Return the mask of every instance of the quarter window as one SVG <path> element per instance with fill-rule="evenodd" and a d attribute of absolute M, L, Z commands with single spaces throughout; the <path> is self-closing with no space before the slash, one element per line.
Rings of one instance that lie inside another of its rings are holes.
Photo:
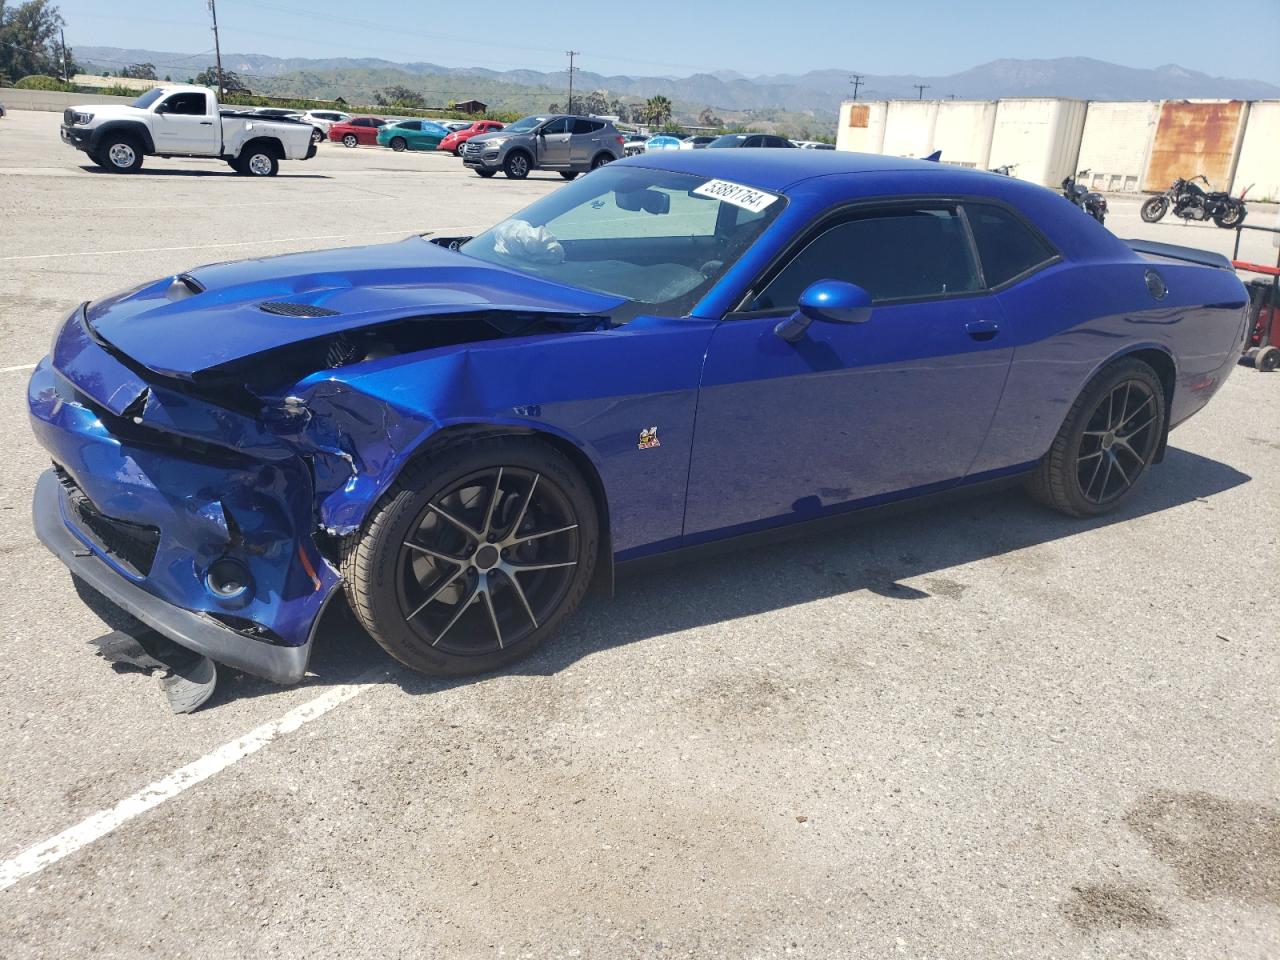
<path fill-rule="evenodd" d="M 803 289 L 820 279 L 845 280 L 863 287 L 875 301 L 938 297 L 980 290 L 981 286 L 962 221 L 954 208 L 919 207 L 868 212 L 832 226 L 806 244 L 749 304 L 747 310 L 770 310 L 796 307 Z"/>
<path fill-rule="evenodd" d="M 989 287 L 998 286 L 1039 266 L 1054 258 L 1057 253 L 1018 217 L 1005 209 L 991 205 L 965 203 L 965 209 L 982 264 L 985 281 Z"/>

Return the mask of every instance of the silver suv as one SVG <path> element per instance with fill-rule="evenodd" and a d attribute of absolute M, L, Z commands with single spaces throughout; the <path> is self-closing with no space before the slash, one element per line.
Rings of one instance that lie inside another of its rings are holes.
<path fill-rule="evenodd" d="M 528 116 L 498 131 L 473 137 L 466 142 L 462 154 L 464 164 L 473 169 L 482 177 L 491 177 L 501 169 L 511 179 L 524 179 L 532 169 L 556 170 L 566 180 L 622 157 L 624 140 L 611 122 L 597 118 L 563 115 Z"/>

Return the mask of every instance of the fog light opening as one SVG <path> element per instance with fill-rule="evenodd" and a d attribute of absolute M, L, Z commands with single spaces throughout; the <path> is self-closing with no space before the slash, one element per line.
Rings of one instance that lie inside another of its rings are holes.
<path fill-rule="evenodd" d="M 207 589 L 217 598 L 222 601 L 232 601 L 246 598 L 251 586 L 251 578 L 247 569 L 238 561 L 224 557 L 212 563 L 206 574 L 205 580 Z"/>

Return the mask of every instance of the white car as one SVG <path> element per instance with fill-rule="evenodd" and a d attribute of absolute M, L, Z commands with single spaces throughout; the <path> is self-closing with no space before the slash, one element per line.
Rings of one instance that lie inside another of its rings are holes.
<path fill-rule="evenodd" d="M 319 140 L 327 140 L 332 124 L 349 121 L 353 115 L 344 112 L 331 110 L 314 110 L 301 113 L 301 119 L 309 123 L 321 133 Z"/>
<path fill-rule="evenodd" d="M 64 111 L 61 137 L 64 142 L 86 153 L 97 165 L 110 172 L 131 173 L 141 169 L 144 156 L 179 157 L 214 157 L 226 160 L 241 175 L 275 176 L 280 159 L 304 160 L 314 156 L 316 149 L 311 124 L 285 117 L 266 116 L 251 109 L 221 111 L 214 92 L 202 86 L 168 85 L 148 90 L 129 105 L 88 104 L 69 107 Z"/>

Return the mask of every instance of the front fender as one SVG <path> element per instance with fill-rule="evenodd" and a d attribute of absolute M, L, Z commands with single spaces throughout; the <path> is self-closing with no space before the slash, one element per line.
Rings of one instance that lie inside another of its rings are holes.
<path fill-rule="evenodd" d="M 93 130 L 90 142 L 90 150 L 95 151 L 99 148 L 104 137 L 108 134 L 127 132 L 139 139 L 142 143 L 147 154 L 155 153 L 154 141 L 150 129 L 143 122 L 126 120 L 113 120 L 104 123 Z"/>

